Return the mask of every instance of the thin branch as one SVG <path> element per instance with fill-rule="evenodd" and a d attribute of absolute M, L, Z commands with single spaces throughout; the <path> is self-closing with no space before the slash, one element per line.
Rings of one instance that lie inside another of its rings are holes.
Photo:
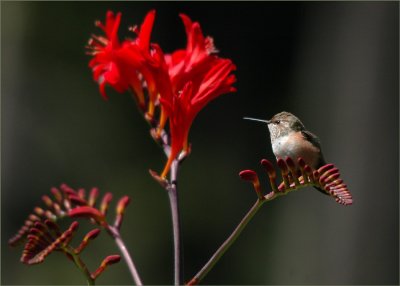
<path fill-rule="evenodd" d="M 209 260 L 203 267 L 191 280 L 187 285 L 195 285 L 199 283 L 207 274 L 219 260 L 223 255 L 235 241 L 251 219 L 256 213 L 266 200 L 257 200 L 256 202 L 241 221 L 232 233 L 224 242 L 213 255 Z"/>
<path fill-rule="evenodd" d="M 278 187 L 275 182 L 276 176 L 276 172 L 272 164 L 264 158 L 261 162 L 268 174 L 272 191 L 263 197 L 260 187 L 260 183 L 256 172 L 251 170 L 243 170 L 238 175 L 244 180 L 251 181 L 258 196 L 258 200 L 252 207 L 232 233 L 197 274 L 189 281 L 188 285 L 195 285 L 199 283 L 218 261 L 226 251 L 234 242 L 248 223 L 258 210 L 265 202 L 270 201 L 280 196 L 286 195 L 291 192 L 310 186 L 316 187 L 335 198 L 336 202 L 345 205 L 351 205 L 353 201 L 352 197 L 345 184 L 343 184 L 343 180 L 339 179 L 340 174 L 337 168 L 332 164 L 327 164 L 321 167 L 317 170 L 313 170 L 307 166 L 302 158 L 298 158 L 298 162 L 300 166 L 301 176 L 297 174 L 293 160 L 288 157 L 286 161 L 279 159 L 277 163 L 281 171 L 283 181 Z M 289 178 L 289 171 L 291 176 Z"/>
<path fill-rule="evenodd" d="M 179 164 L 186 154 L 185 153 L 181 159 L 181 156 L 173 161 L 170 171 L 170 180 L 165 187 L 168 194 L 171 210 L 173 232 L 174 244 L 174 285 L 183 285 L 183 265 L 182 261 L 183 255 L 183 245 L 181 239 L 180 214 L 179 210 L 178 195 L 177 183 L 178 179 L 178 174 Z M 171 151 L 171 147 L 169 144 L 169 136 L 163 129 L 161 132 L 160 140 L 165 154 L 168 159 Z"/>
<path fill-rule="evenodd" d="M 143 284 L 140 277 L 136 267 L 133 261 L 125 244 L 120 235 L 120 233 L 118 229 L 114 227 L 108 225 L 107 229 L 108 231 L 114 239 L 121 253 L 125 260 L 129 270 L 136 285 L 140 286 L 143 285 Z"/>
<path fill-rule="evenodd" d="M 178 191 L 177 186 L 179 165 L 188 155 L 188 151 L 182 151 L 178 157 L 173 160 L 169 170 L 170 178 L 169 182 L 167 179 L 159 177 L 158 174 L 150 170 L 150 173 L 157 182 L 167 191 L 170 204 L 173 232 L 174 244 L 174 285 L 183 285 L 183 265 L 182 261 L 183 253 L 183 245 L 181 239 L 180 214 L 179 215 Z M 170 139 L 167 133 L 164 129 L 158 134 L 156 130 L 152 128 L 151 133 L 152 137 L 161 145 L 167 158 L 169 158 L 171 151 Z"/>

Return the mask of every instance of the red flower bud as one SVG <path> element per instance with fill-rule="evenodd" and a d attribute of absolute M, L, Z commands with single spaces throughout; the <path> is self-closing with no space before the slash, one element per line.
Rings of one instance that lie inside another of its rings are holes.
<path fill-rule="evenodd" d="M 108 192 L 103 197 L 100 207 L 100 212 L 104 215 L 106 215 L 108 208 L 113 196 L 112 197 L 112 193 Z"/>
<path fill-rule="evenodd" d="M 258 178 L 257 173 L 252 170 L 244 170 L 240 172 L 239 175 L 241 178 L 241 179 L 252 182 L 257 195 L 259 200 L 263 200 L 264 198 L 260 187 L 260 183 Z"/>
<path fill-rule="evenodd" d="M 274 168 L 272 163 L 269 161 L 265 159 L 262 159 L 261 161 L 261 165 L 265 168 L 267 172 L 269 177 L 275 179 L 276 177 L 276 172 Z"/>
<path fill-rule="evenodd" d="M 92 207 L 86 206 L 81 206 L 70 210 L 67 214 L 71 217 L 82 217 L 91 218 L 101 225 L 105 223 L 105 218 L 103 214 L 98 210 Z"/>
<path fill-rule="evenodd" d="M 116 215 L 117 213 L 115 220 L 114 225 L 118 230 L 121 226 L 125 210 L 130 201 L 130 198 L 127 196 L 123 196 L 119 201 L 117 205 L 116 211 Z"/>
<path fill-rule="evenodd" d="M 93 207 L 99 194 L 99 192 L 98 188 L 92 188 L 92 189 L 89 196 L 88 205 L 92 207 Z"/>
<path fill-rule="evenodd" d="M 254 182 L 254 181 L 258 180 L 258 178 L 257 173 L 252 170 L 244 170 L 240 172 L 239 175 L 243 180 Z"/>
<path fill-rule="evenodd" d="M 96 279 L 108 266 L 119 262 L 120 260 L 120 256 L 118 255 L 109 255 L 111 256 L 107 256 L 102 262 L 99 268 L 91 275 L 93 279 Z"/>

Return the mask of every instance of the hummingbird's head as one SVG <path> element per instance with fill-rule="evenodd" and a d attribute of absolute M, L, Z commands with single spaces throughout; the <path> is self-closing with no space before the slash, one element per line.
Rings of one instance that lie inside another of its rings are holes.
<path fill-rule="evenodd" d="M 294 132 L 298 131 L 305 130 L 305 128 L 302 122 L 294 115 L 288 112 L 284 111 L 274 115 L 271 119 L 267 121 L 269 131 L 270 131 L 271 140 L 273 140 L 282 136 L 284 136 L 290 133 L 290 132 Z"/>

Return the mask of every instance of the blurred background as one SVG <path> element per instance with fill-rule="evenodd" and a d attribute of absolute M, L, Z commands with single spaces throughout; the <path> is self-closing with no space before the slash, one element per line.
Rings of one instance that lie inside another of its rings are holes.
<path fill-rule="evenodd" d="M 200 23 L 205 34 L 213 36 L 221 57 L 231 58 L 237 66 L 237 92 L 219 97 L 200 112 L 191 130 L 192 153 L 181 168 L 179 182 L 184 244 L 185 280 L 189 280 L 203 265 L 231 232 L 257 198 L 251 185 L 240 180 L 237 173 L 244 169 L 255 169 L 265 179 L 259 163 L 262 158 L 273 159 L 266 126 L 241 119 L 248 116 L 266 119 L 283 110 L 290 111 L 299 117 L 308 129 L 320 136 L 326 160 L 336 164 L 354 197 L 354 206 L 345 207 L 309 188 L 267 203 L 254 218 L 236 242 L 204 280 L 204 284 L 399 284 L 399 85 L 399 2 L 291 2 L 184 2 L 1 2 L 1 9 L 1 178 L 1 284 L 84 284 L 84 279 L 74 266 L 59 253 L 51 254 L 42 265 L 28 267 L 19 262 L 22 248 L 10 249 L 6 242 L 19 228 L 34 206 L 41 205 L 41 196 L 49 193 L 50 187 L 66 183 L 75 188 L 98 186 L 102 192 L 113 192 L 115 198 L 128 194 L 132 199 L 121 231 L 145 284 L 172 284 L 173 249 L 168 198 L 165 192 L 148 174 L 149 168 L 161 171 L 166 160 L 161 150 L 151 139 L 148 128 L 129 94 L 119 94 L 108 88 L 109 101 L 103 101 L 92 77 L 84 47 L 91 34 L 102 34 L 94 25 L 95 19 L 103 20 L 108 9 L 123 12 L 120 37 L 129 36 L 128 26 L 141 23 L 147 11 L 154 8 L 158 11 L 151 41 L 159 43 L 166 53 L 185 46 L 186 36 L 178 14 L 183 12 Z M 110 238 L 103 234 L 87 248 L 83 257 L 93 271 L 104 256 L 119 253 Z M 124 262 L 111 267 L 97 280 L 98 284 L 131 284 L 131 279 Z"/>

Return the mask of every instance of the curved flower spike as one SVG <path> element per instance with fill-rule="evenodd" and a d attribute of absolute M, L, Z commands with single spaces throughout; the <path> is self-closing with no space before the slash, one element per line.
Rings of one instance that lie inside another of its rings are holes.
<path fill-rule="evenodd" d="M 77 221 L 73 221 L 67 230 L 62 231 L 58 223 L 59 220 L 68 217 L 72 218 L 79 217 L 87 218 L 106 229 L 111 236 L 118 241 L 117 245 L 123 248 L 121 251 L 124 255 L 126 259 L 131 259 L 120 236 L 118 229 L 108 224 L 105 216 L 112 198 L 111 193 L 106 193 L 102 199 L 99 208 L 96 207 L 96 203 L 99 196 L 99 192 L 97 188 L 93 188 L 87 197 L 84 189 L 75 190 L 63 183 L 59 188 L 51 188 L 54 199 L 44 194 L 42 198 L 45 208 L 35 207 L 33 213 L 29 215 L 27 219 L 16 235 L 9 240 L 10 246 L 16 246 L 19 242 L 27 241 L 24 248 L 21 258 L 21 262 L 31 265 L 40 263 L 44 261 L 46 257 L 54 251 L 59 251 L 65 254 L 84 274 L 89 284 L 93 284 L 97 276 L 104 271 L 107 266 L 120 261 L 120 255 L 112 255 L 104 259 L 100 267 L 92 275 L 80 257 L 81 252 L 86 248 L 89 243 L 99 235 L 101 229 L 95 229 L 86 234 L 78 247 L 74 248 L 70 243 L 79 225 Z M 124 212 L 129 202 L 129 197 L 125 196 L 118 203 L 116 220 L 119 228 L 121 223 Z"/>
<path fill-rule="evenodd" d="M 31 229 L 27 244 L 26 244 L 21 258 L 21 262 L 32 265 L 33 264 L 37 264 L 43 262 L 46 257 L 55 250 L 59 250 L 64 251 L 72 237 L 78 226 L 78 222 L 73 222 L 68 229 L 59 236 L 55 238 L 46 227 L 41 232 L 36 228 Z"/>
<path fill-rule="evenodd" d="M 119 255 L 111 255 L 105 258 L 98 269 L 92 274 L 88 270 L 86 266 L 81 259 L 79 255 L 87 246 L 89 242 L 94 239 L 99 235 L 100 231 L 98 228 L 91 231 L 85 236 L 80 244 L 77 248 L 73 248 L 70 243 L 79 225 L 75 220 L 66 231 L 60 232 L 57 225 L 54 222 L 46 221 L 46 225 L 39 222 L 35 223 L 35 228 L 31 228 L 30 233 L 21 258 L 21 262 L 31 265 L 42 263 L 48 255 L 55 251 L 59 251 L 63 253 L 74 262 L 79 269 L 84 273 L 89 283 L 90 284 L 94 284 L 94 280 L 105 270 L 107 266 L 117 262 L 121 259 Z M 56 232 L 52 231 L 54 227 L 58 228 Z"/>
<path fill-rule="evenodd" d="M 52 188 L 50 192 L 54 195 L 54 200 L 47 195 L 41 196 L 46 208 L 35 207 L 32 214 L 30 214 L 24 224 L 17 233 L 16 235 L 9 240 L 9 245 L 15 246 L 24 241 L 29 233 L 30 229 L 34 226 L 36 222 L 48 222 L 48 224 L 52 223 L 53 230 L 57 226 L 56 221 L 67 216 L 74 217 L 81 217 L 91 219 L 102 227 L 109 227 L 105 216 L 112 198 L 112 193 L 106 193 L 103 197 L 99 207 L 96 207 L 97 200 L 99 196 L 99 190 L 93 187 L 87 199 L 85 196 L 85 189 L 80 189 L 77 191 L 65 184 L 61 184 L 60 188 Z M 120 224 L 122 221 L 123 212 L 120 212 L 121 207 L 117 210 L 116 215 Z M 123 200 L 125 202 L 129 201 L 129 197 L 124 197 Z M 123 207 L 125 210 L 127 203 Z"/>
<path fill-rule="evenodd" d="M 298 158 L 299 171 L 296 167 L 293 159 L 288 157 L 286 160 L 280 159 L 277 160 L 277 164 L 281 172 L 283 181 L 277 188 L 276 186 L 275 177 L 276 173 L 271 162 L 265 159 L 261 161 L 262 166 L 265 168 L 268 174 L 272 191 L 264 197 L 267 200 L 272 200 L 278 196 L 287 194 L 289 192 L 303 188 L 303 187 L 312 186 L 316 187 L 334 198 L 336 202 L 345 205 L 350 205 L 353 203 L 352 196 L 340 176 L 339 170 L 332 164 L 327 164 L 316 170 L 314 170 L 309 166 L 305 162 L 302 158 Z M 240 173 L 241 177 L 246 180 L 253 181 L 258 178 L 255 172 L 250 170 L 245 170 Z M 261 193 L 259 185 L 255 187 L 257 194 Z"/>

